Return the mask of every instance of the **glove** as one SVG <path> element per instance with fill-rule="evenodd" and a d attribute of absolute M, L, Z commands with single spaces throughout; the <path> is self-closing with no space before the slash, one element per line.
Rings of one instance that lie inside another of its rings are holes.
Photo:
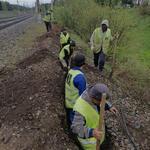
<path fill-rule="evenodd" d="M 63 67 L 63 70 L 66 72 L 68 72 L 68 68 L 67 67 Z"/>

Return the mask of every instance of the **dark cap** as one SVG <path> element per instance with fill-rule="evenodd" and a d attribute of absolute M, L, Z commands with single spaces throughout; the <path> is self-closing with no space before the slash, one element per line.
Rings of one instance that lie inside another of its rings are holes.
<path fill-rule="evenodd" d="M 102 98 L 102 94 L 105 93 L 106 93 L 106 98 L 108 99 L 110 96 L 109 90 L 107 86 L 105 84 L 101 84 L 99 83 L 97 84 L 96 84 L 89 89 L 89 96 L 97 100 L 100 100 Z"/>
<path fill-rule="evenodd" d="M 70 41 L 70 46 L 74 46 L 75 47 L 76 46 L 76 42 L 73 40 Z"/>
<path fill-rule="evenodd" d="M 85 63 L 85 56 L 83 54 L 79 53 L 75 54 L 71 59 L 73 59 L 71 61 L 73 66 L 77 66 L 80 67 L 84 65 Z"/>

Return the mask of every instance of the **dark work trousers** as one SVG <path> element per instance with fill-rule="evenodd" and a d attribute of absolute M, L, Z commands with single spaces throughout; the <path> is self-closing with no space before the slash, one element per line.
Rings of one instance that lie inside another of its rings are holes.
<path fill-rule="evenodd" d="M 48 33 L 51 29 L 51 22 L 48 22 L 44 21 L 46 28 L 46 29 Z"/>
<path fill-rule="evenodd" d="M 65 43 L 61 45 L 61 49 L 62 48 L 68 44 L 69 43 Z"/>
<path fill-rule="evenodd" d="M 98 53 L 94 53 L 94 64 L 96 68 L 98 65 L 98 63 L 100 52 Z"/>
<path fill-rule="evenodd" d="M 60 65 L 63 71 L 66 72 L 69 70 L 65 70 L 65 69 L 62 63 L 61 62 L 60 60 L 59 63 L 60 61 Z M 68 68 L 68 63 L 69 65 L 68 61 L 65 60 L 65 61 L 67 65 Z"/>
<path fill-rule="evenodd" d="M 99 70 L 102 71 L 103 71 L 105 63 L 106 56 L 104 52 L 102 50 L 99 55 L 98 63 L 99 65 Z"/>
<path fill-rule="evenodd" d="M 66 108 L 66 114 L 68 127 L 70 129 L 74 116 L 74 112 L 73 109 Z"/>

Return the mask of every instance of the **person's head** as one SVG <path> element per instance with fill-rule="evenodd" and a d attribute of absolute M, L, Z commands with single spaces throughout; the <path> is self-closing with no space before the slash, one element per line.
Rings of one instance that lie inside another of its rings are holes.
<path fill-rule="evenodd" d="M 66 37 L 67 33 L 67 30 L 64 26 L 64 29 L 63 27 L 61 31 Z"/>
<path fill-rule="evenodd" d="M 106 32 L 109 26 L 109 21 L 105 19 L 105 21 L 104 19 L 101 23 L 101 27 L 103 32 Z"/>
<path fill-rule="evenodd" d="M 75 41 L 71 40 L 70 43 L 70 49 L 73 50 L 75 49 L 76 45 Z"/>
<path fill-rule="evenodd" d="M 99 106 L 100 102 L 101 102 L 103 93 L 106 93 L 106 99 L 110 98 L 110 93 L 108 87 L 104 84 L 99 83 L 97 84 L 96 84 L 90 88 L 88 92 L 90 97 L 92 98 L 92 102 L 97 105 Z"/>
<path fill-rule="evenodd" d="M 76 54 L 71 57 L 71 67 L 82 67 L 85 63 L 85 56 L 83 54 L 79 53 Z"/>

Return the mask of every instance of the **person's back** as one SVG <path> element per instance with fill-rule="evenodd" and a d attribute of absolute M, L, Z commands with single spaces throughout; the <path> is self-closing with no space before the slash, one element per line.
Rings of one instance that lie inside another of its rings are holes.
<path fill-rule="evenodd" d="M 83 89 L 80 93 L 80 89 L 78 88 L 83 88 L 79 85 L 82 84 L 84 84 L 83 87 L 86 87 L 86 82 L 84 81 L 84 83 L 83 83 L 79 81 L 82 77 L 83 79 L 81 80 L 85 80 L 84 77 L 85 78 L 83 73 L 80 69 L 79 67 L 72 67 L 74 68 L 70 69 L 68 73 L 66 78 L 65 89 L 65 104 L 66 108 L 68 108 L 73 109 L 74 103 L 75 105 L 76 100 L 79 96 L 80 94 L 81 96 L 81 92 L 84 92 L 82 91 L 86 89 Z"/>
<path fill-rule="evenodd" d="M 103 143 L 105 135 L 105 126 L 103 123 L 103 132 L 100 132 L 98 128 L 99 118 L 99 113 L 100 109 L 99 107 L 103 93 L 105 93 L 107 94 L 107 98 L 109 98 L 109 91 L 106 85 L 102 84 L 97 84 L 93 86 L 87 88 L 84 92 L 77 100 L 74 106 L 73 110 L 75 111 L 74 114 L 74 118 L 72 122 L 71 128 L 73 133 L 77 135 L 78 139 L 84 150 L 92 150 L 96 149 L 96 141 L 97 139 L 101 141 L 101 145 Z M 108 110 L 114 113 L 118 112 L 117 111 L 115 107 L 111 107 L 113 106 L 109 103 L 107 101 L 105 105 L 105 110 Z"/>
<path fill-rule="evenodd" d="M 102 48 L 104 52 L 106 55 L 107 53 L 107 52 L 109 49 L 110 42 L 112 38 L 111 35 L 111 30 L 108 28 L 106 32 L 103 33 L 100 27 L 99 27 L 95 29 L 91 38 L 93 39 L 91 39 L 93 43 L 93 48 L 94 46 L 93 51 L 95 53 L 101 52 L 100 51 Z"/>
<path fill-rule="evenodd" d="M 68 61 L 70 54 L 70 44 L 69 44 L 65 46 L 60 50 L 59 55 L 59 59 L 61 63 L 63 68 L 64 68 L 68 67 L 69 63 Z"/>
<path fill-rule="evenodd" d="M 66 78 L 65 87 L 65 105 L 67 112 L 68 124 L 70 125 L 72 121 L 73 117 L 73 108 L 75 103 L 78 98 L 83 92 L 86 88 L 86 79 L 84 74 L 81 69 L 81 68 L 84 64 L 85 63 L 85 59 L 84 55 L 80 54 L 76 54 L 76 55 L 72 57 L 72 63 L 76 63 L 74 65 L 69 71 Z"/>
<path fill-rule="evenodd" d="M 62 48 L 59 53 L 59 57 L 58 55 L 61 65 L 61 66 L 64 71 L 68 71 L 69 63 L 71 55 L 72 55 L 76 45 L 75 41 L 70 41 L 70 44 L 67 45 Z"/>
<path fill-rule="evenodd" d="M 60 40 L 61 48 L 70 43 L 70 36 L 68 32 L 66 31 L 62 31 L 60 34 Z"/>

